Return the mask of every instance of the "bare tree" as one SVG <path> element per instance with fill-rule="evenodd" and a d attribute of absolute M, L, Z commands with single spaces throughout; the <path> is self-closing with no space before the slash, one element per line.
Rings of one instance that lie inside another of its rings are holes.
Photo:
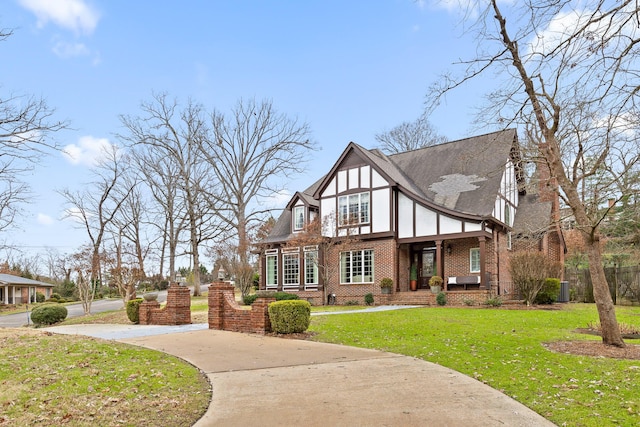
<path fill-rule="evenodd" d="M 186 217 L 182 203 L 183 199 L 179 197 L 179 180 L 178 167 L 160 151 L 140 149 L 136 151 L 135 157 L 138 171 L 141 177 L 141 181 L 149 188 L 154 202 L 148 209 L 155 216 L 151 223 L 160 231 L 160 248 L 159 265 L 160 275 L 164 274 L 165 253 L 168 247 L 169 275 L 169 281 L 175 281 L 177 251 L 180 237 L 185 228 Z"/>
<path fill-rule="evenodd" d="M 209 193 L 209 199 L 212 203 L 213 210 L 217 212 L 228 226 L 238 233 L 236 246 L 238 258 L 232 273 L 236 276 L 237 285 L 242 289 L 250 288 L 252 279 L 250 230 L 253 225 L 258 224 L 269 214 L 270 209 L 261 205 L 260 198 L 270 196 L 282 189 L 277 180 L 303 172 L 309 150 L 314 149 L 314 145 L 308 139 L 310 131 L 308 125 L 277 112 L 270 101 L 255 102 L 255 100 L 245 101 L 241 99 L 232 110 L 230 118 L 217 110 L 212 113 L 212 132 L 203 145 L 202 154 L 220 184 L 217 193 Z"/>
<path fill-rule="evenodd" d="M 417 149 L 446 142 L 447 138 L 439 134 L 430 122 L 427 117 L 426 112 L 413 122 L 404 122 L 387 131 L 375 135 L 376 140 L 380 145 L 377 147 L 387 154 L 393 154 Z"/>
<path fill-rule="evenodd" d="M 614 186 L 634 169 L 640 159 L 636 122 L 638 118 L 637 93 L 640 84 L 639 61 L 640 31 L 638 27 L 639 13 L 636 0 L 605 2 L 598 0 L 579 2 L 550 0 L 522 1 L 505 10 L 513 19 L 508 20 L 496 0 L 487 3 L 475 1 L 473 13 L 480 13 L 476 24 L 479 57 L 465 63 L 465 74 L 456 80 L 446 76 L 434 90 L 435 98 L 490 69 L 498 70 L 504 78 L 503 86 L 488 96 L 492 101 L 482 116 L 485 123 L 493 120 L 503 125 L 526 125 L 528 138 L 536 143 L 535 152 L 543 186 L 552 191 L 557 191 L 571 209 L 585 246 L 601 325 L 603 343 L 615 346 L 624 346 L 617 322 L 613 303 L 604 273 L 600 239 L 600 226 L 609 209 L 597 209 L 603 200 L 613 195 L 616 200 L 627 196 Z M 589 180 L 595 181 L 597 191 L 585 198 L 581 192 L 582 185 Z"/>
<path fill-rule="evenodd" d="M 93 170 L 96 180 L 81 191 L 73 191 L 66 189 L 58 192 L 65 198 L 68 207 L 66 217 L 76 219 L 87 234 L 90 242 L 91 252 L 91 267 L 89 277 L 85 277 L 86 273 L 78 267 L 75 269 L 81 280 L 88 280 L 92 288 L 92 292 L 82 292 L 83 306 L 86 315 L 90 313 L 91 305 L 94 298 L 96 285 L 102 281 L 101 247 L 109 226 L 113 223 L 114 219 L 134 187 L 119 187 L 124 167 L 118 147 L 112 146 L 109 150 L 104 152 L 105 157 L 101 163 Z"/>
<path fill-rule="evenodd" d="M 200 295 L 200 246 L 202 242 L 219 236 L 224 230 L 216 220 L 217 216 L 205 199 L 206 195 L 218 194 L 216 177 L 211 175 L 202 157 L 202 147 L 208 136 L 208 129 L 204 120 L 202 106 L 189 100 L 182 110 L 176 100 L 169 100 L 166 94 L 154 94 L 152 102 L 143 102 L 141 106 L 144 115 L 139 117 L 121 116 L 121 120 L 129 133 L 120 137 L 133 145 L 153 151 L 166 158 L 175 172 L 176 181 L 171 183 L 177 191 L 176 201 L 184 210 L 184 223 L 189 235 L 186 252 L 191 258 L 192 270 L 194 274 L 194 295 Z M 167 216 L 167 224 L 172 225 L 168 222 L 175 216 Z M 174 277 L 175 271 L 170 273 Z"/>
<path fill-rule="evenodd" d="M 42 98 L 11 93 L 7 95 L 0 93 L 0 232 L 10 227 L 21 212 L 21 206 L 30 200 L 29 186 L 20 178 L 26 173 L 33 169 L 39 159 L 49 151 L 59 149 L 53 140 L 49 139 L 50 134 L 68 127 L 66 122 L 53 120 L 54 110 L 50 108 Z M 4 41 L 13 33 L 9 30 L 0 29 L 0 41 Z"/>
<path fill-rule="evenodd" d="M 332 212 L 321 219 L 318 215 L 310 222 L 304 225 L 303 229 L 295 234 L 291 239 L 287 241 L 285 247 L 292 248 L 317 247 L 317 255 L 312 259 L 318 270 L 323 292 L 323 301 L 327 302 L 328 292 L 327 288 L 334 282 L 338 283 L 338 277 L 340 269 L 340 264 L 339 259 L 333 259 L 339 256 L 341 252 L 353 249 L 361 240 L 358 235 L 350 233 L 352 229 L 348 227 L 344 229 L 344 234 L 339 237 L 327 237 L 329 236 L 338 236 L 337 225 L 338 223 L 335 212 Z"/>

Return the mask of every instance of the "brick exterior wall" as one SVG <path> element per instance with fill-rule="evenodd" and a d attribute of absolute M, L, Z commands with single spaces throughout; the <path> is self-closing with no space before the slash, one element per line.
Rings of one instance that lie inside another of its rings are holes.
<path fill-rule="evenodd" d="M 188 287 L 178 285 L 177 283 L 172 283 L 167 292 L 167 300 L 164 308 L 160 308 L 160 304 L 157 300 L 149 301 L 145 301 L 140 305 L 139 312 L 139 323 L 143 325 L 179 325 L 191 323 L 190 295 L 190 291 Z"/>
<path fill-rule="evenodd" d="M 348 248 L 342 248 L 333 250 L 326 254 L 328 265 L 336 266 L 335 271 L 331 276 L 329 281 L 326 285 L 327 295 L 332 294 L 336 294 L 336 304 L 344 304 L 351 301 L 356 301 L 361 304 L 364 304 L 364 296 L 369 293 L 373 294 L 375 301 L 381 301 L 389 298 L 387 295 L 383 295 L 380 286 L 380 282 L 382 278 L 388 277 L 394 279 L 394 292 L 397 285 L 395 240 L 391 239 L 378 240 L 360 241 L 356 242 Z M 367 284 L 340 284 L 340 252 L 344 250 L 363 250 L 371 248 L 374 252 L 374 279 L 373 283 Z"/>
<path fill-rule="evenodd" d="M 250 310 L 243 309 L 237 303 L 235 299 L 235 289 L 233 285 L 217 282 L 209 286 L 208 301 L 208 319 L 209 329 L 224 330 L 238 332 L 261 333 L 271 332 L 271 325 L 268 312 L 268 305 L 276 300 L 273 298 L 257 298 L 252 305 Z"/>

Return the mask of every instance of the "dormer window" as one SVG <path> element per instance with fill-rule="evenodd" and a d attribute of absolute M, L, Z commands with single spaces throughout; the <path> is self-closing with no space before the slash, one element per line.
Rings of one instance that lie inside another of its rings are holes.
<path fill-rule="evenodd" d="M 294 230 L 298 231 L 303 229 L 305 221 L 305 210 L 304 206 L 296 206 L 294 209 Z"/>

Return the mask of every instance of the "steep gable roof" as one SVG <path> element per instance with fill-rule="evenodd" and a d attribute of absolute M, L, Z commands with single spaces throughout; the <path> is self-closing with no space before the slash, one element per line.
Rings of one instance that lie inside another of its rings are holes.
<path fill-rule="evenodd" d="M 291 231 L 292 227 L 291 220 L 291 203 L 295 198 L 300 197 L 310 206 L 318 207 L 318 201 L 313 196 L 318 187 L 324 179 L 323 177 L 317 181 L 302 192 L 296 192 L 287 206 L 287 208 L 282 211 L 268 237 L 261 241 L 261 243 L 269 244 L 268 243 L 285 241 L 292 235 Z"/>
<path fill-rule="evenodd" d="M 430 202 L 458 212 L 482 216 L 491 215 L 500 186 L 506 160 L 510 158 L 513 146 L 518 143 L 515 128 L 464 139 L 388 156 L 389 161 L 405 174 L 415 188 L 419 190 L 416 194 L 421 195 Z"/>

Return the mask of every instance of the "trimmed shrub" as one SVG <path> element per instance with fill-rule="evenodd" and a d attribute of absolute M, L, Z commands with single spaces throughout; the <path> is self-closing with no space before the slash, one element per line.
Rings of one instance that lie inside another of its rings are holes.
<path fill-rule="evenodd" d="M 295 294 L 291 294 L 286 292 L 279 291 L 274 293 L 274 298 L 275 296 L 276 301 L 293 300 L 298 300 L 299 296 Z"/>
<path fill-rule="evenodd" d="M 366 305 L 372 305 L 374 302 L 374 297 L 372 293 L 369 293 L 365 295 L 364 300 Z"/>
<path fill-rule="evenodd" d="M 499 307 L 502 305 L 502 301 L 499 297 L 495 297 L 487 300 L 486 300 L 485 304 L 489 306 L 495 307 Z"/>
<path fill-rule="evenodd" d="M 560 279 L 554 278 L 546 278 L 541 289 L 536 296 L 534 302 L 537 304 L 552 304 L 557 301 L 560 290 L 561 283 Z"/>
<path fill-rule="evenodd" d="M 436 301 L 439 306 L 443 306 L 446 305 L 447 301 L 446 300 L 446 294 L 443 292 L 439 292 L 436 297 Z"/>
<path fill-rule="evenodd" d="M 143 298 L 137 298 L 128 301 L 127 303 L 126 310 L 127 316 L 131 322 L 136 323 L 134 324 L 139 324 L 139 308 L 144 300 Z"/>
<path fill-rule="evenodd" d="M 36 292 L 36 302 L 41 303 L 45 301 L 45 297 L 43 293 L 39 292 Z"/>
<path fill-rule="evenodd" d="M 66 307 L 60 305 L 54 304 L 47 304 L 34 308 L 31 314 L 31 319 L 35 325 L 49 325 L 57 323 L 67 318 L 68 312 Z"/>
<path fill-rule="evenodd" d="M 284 300 L 274 302 L 268 305 L 268 310 L 271 326 L 273 331 L 281 334 L 300 333 L 306 331 L 310 324 L 310 316 L 311 306 L 308 301 L 298 300 Z"/>
<path fill-rule="evenodd" d="M 256 294 L 252 294 L 250 295 L 246 295 L 243 297 L 243 301 L 244 305 L 252 305 L 258 297 L 260 295 Z"/>

